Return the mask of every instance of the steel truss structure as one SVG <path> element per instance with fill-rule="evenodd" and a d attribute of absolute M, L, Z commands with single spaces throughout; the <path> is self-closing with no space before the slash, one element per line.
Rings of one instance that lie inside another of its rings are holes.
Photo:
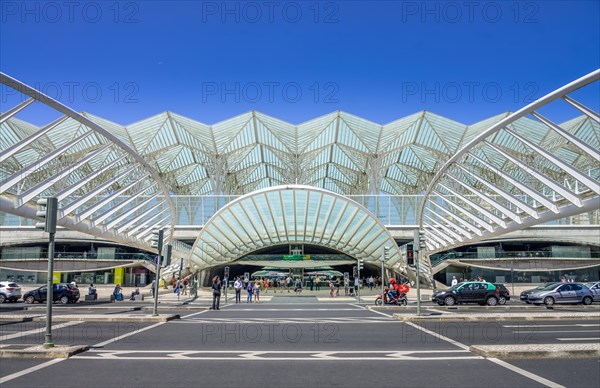
<path fill-rule="evenodd" d="M 582 104 L 572 97 L 573 93 L 582 89 L 597 94 L 600 69 L 589 74 L 551 93 L 496 123 L 475 137 L 451 157 L 435 175 L 425 192 L 420 211 L 420 225 L 427 255 L 490 238 L 556 219 L 600 209 L 600 117 L 595 110 Z M 539 111 L 552 112 L 556 104 L 566 104 L 584 115 L 559 126 Z"/>
<path fill-rule="evenodd" d="M 10 88 L 29 97 L 22 102 L 1 114 L 0 119 L 1 132 L 0 177 L 0 210 L 27 218 L 36 219 L 36 198 L 54 196 L 59 200 L 58 225 L 73 230 L 145 250 L 153 250 L 150 240 L 154 229 L 169 226 L 166 241 L 171 241 L 174 218 L 174 206 L 166 186 L 155 169 L 116 135 L 66 106 L 5 74 L 0 72 L 0 82 Z M 39 128 L 20 121 L 13 116 L 41 104 L 61 115 L 57 119 Z"/>

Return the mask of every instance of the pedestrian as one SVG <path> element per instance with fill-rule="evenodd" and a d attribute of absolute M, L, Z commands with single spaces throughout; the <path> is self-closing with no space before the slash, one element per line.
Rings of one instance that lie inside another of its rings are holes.
<path fill-rule="evenodd" d="M 359 283 L 360 281 L 358 277 L 355 277 L 354 282 L 354 290 L 356 291 L 354 291 L 356 295 L 358 295 L 358 291 L 360 283 Z"/>
<path fill-rule="evenodd" d="M 241 303 L 241 293 L 242 283 L 239 276 L 238 276 L 235 281 L 234 283 L 235 295 L 235 302 L 236 304 Z"/>
<path fill-rule="evenodd" d="M 151 294 L 153 298 L 154 296 L 154 294 L 156 285 L 156 281 L 154 278 L 153 281 L 151 283 Z"/>
<path fill-rule="evenodd" d="M 185 295 L 187 294 L 188 279 L 187 277 L 183 279 L 182 284 L 182 294 Z"/>
<path fill-rule="evenodd" d="M 562 275 L 561 279 L 561 283 L 566 283 L 567 281 L 564 275 L 563 277 Z"/>
<path fill-rule="evenodd" d="M 251 281 L 248 281 L 247 286 L 246 284 L 247 296 L 247 303 L 252 303 L 253 295 L 253 285 Z"/>
<path fill-rule="evenodd" d="M 267 293 L 269 286 L 269 280 L 267 279 L 266 278 L 263 282 L 264 292 Z"/>
<path fill-rule="evenodd" d="M 122 301 L 123 299 L 122 290 L 120 284 L 116 284 L 116 285 L 113 291 L 113 294 L 115 301 Z"/>
<path fill-rule="evenodd" d="M 260 280 L 257 280 L 254 285 L 253 288 L 254 303 L 259 303 L 260 296 L 260 292 L 261 284 Z"/>
<path fill-rule="evenodd" d="M 373 277 L 374 276 L 370 276 L 368 279 L 368 285 L 370 290 L 372 291 L 374 287 L 375 281 Z"/>
<path fill-rule="evenodd" d="M 89 284 L 91 285 L 88 288 L 88 295 L 93 295 L 94 298 L 92 299 L 97 300 L 97 291 L 93 284 Z"/>
<path fill-rule="evenodd" d="M 300 294 L 302 291 L 302 282 L 300 278 L 299 277 L 296 281 L 295 288 L 295 292 L 296 294 Z"/>
<path fill-rule="evenodd" d="M 212 307 L 209 309 L 215 310 L 219 310 L 221 291 L 222 285 L 219 276 L 215 276 L 212 281 L 213 300 Z"/>
<path fill-rule="evenodd" d="M 330 291 L 330 297 L 333 298 L 334 296 L 334 283 L 333 279 L 330 279 L 328 282 L 329 287 Z"/>
<path fill-rule="evenodd" d="M 292 281 L 292 279 L 288 274 L 288 277 L 286 279 L 286 285 L 288 293 L 290 292 L 291 285 Z"/>
<path fill-rule="evenodd" d="M 457 285 L 458 281 L 456 278 L 456 276 L 453 276 L 451 283 L 451 286 L 453 286 Z"/>
<path fill-rule="evenodd" d="M 139 288 L 137 284 L 135 284 L 134 289 L 131 294 L 130 299 L 132 301 L 134 301 L 136 296 L 140 294 L 140 292 Z"/>
<path fill-rule="evenodd" d="M 320 284 L 321 280 L 319 276 L 317 275 L 314 280 L 315 284 L 316 291 L 320 291 Z"/>

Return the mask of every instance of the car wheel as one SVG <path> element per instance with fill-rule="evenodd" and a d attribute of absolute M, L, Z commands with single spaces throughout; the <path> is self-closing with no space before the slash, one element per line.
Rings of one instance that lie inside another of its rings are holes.
<path fill-rule="evenodd" d="M 69 303 L 69 299 L 68 296 L 63 296 L 60 298 L 60 302 L 63 304 L 67 304 Z"/>
<path fill-rule="evenodd" d="M 498 299 L 492 296 L 487 298 L 486 302 L 488 306 L 494 306 L 498 304 Z"/>
<path fill-rule="evenodd" d="M 555 302 L 554 298 L 553 298 L 549 296 L 545 298 L 544 299 L 544 304 L 548 306 L 552 306 Z"/>
<path fill-rule="evenodd" d="M 6 296 L 2 294 L 0 294 L 0 303 L 4 303 L 6 299 Z"/>
<path fill-rule="evenodd" d="M 28 296 L 25 300 L 26 303 L 29 304 L 33 304 L 35 302 L 35 298 L 34 297 L 30 295 L 31 296 Z"/>
<path fill-rule="evenodd" d="M 498 304 L 503 305 L 505 305 L 507 301 L 506 298 L 507 297 L 501 296 L 498 301 Z"/>
<path fill-rule="evenodd" d="M 584 305 L 591 305 L 593 301 L 593 298 L 589 296 L 585 296 L 587 297 L 584 297 L 582 302 L 583 302 Z"/>
<path fill-rule="evenodd" d="M 456 302 L 454 298 L 450 296 L 447 296 L 444 300 L 444 304 L 447 306 L 453 306 Z"/>

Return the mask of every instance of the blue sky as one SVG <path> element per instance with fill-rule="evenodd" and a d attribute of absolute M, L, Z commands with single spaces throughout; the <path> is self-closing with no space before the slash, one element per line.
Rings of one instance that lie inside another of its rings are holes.
<path fill-rule="evenodd" d="M 506 111 L 514 111 L 553 90 L 600 67 L 600 1 L 477 1 L 473 2 L 399 1 L 324 1 L 270 2 L 174 1 L 74 2 L 26 2 L 1 0 L 0 70 L 36 87 L 78 111 L 86 111 L 125 125 L 167 110 L 210 124 L 253 109 L 296 124 L 339 109 L 379 123 L 386 123 L 424 109 L 469 124 Z M 2 88 L 0 110 L 5 110 L 21 98 Z M 592 106 L 598 106 L 599 92 L 592 90 L 578 97 Z M 559 120 L 572 116 L 572 110 L 554 112 Z M 42 112 L 38 117 L 24 117 L 39 124 L 47 119 Z"/>

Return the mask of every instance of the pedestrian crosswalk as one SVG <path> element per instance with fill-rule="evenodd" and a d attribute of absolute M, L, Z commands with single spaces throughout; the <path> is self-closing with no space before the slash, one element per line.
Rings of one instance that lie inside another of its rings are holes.
<path fill-rule="evenodd" d="M 227 318 L 217 317 L 209 318 L 202 316 L 204 317 L 198 317 L 182 319 L 178 321 L 173 321 L 173 323 L 182 324 L 221 323 L 230 324 L 228 323 L 245 324 L 298 324 L 333 323 L 337 324 L 380 323 L 397 324 L 400 322 L 392 318 L 380 317 L 337 317 L 333 318 L 307 317 L 285 318 L 237 318 L 233 323 L 231 318 Z"/>

